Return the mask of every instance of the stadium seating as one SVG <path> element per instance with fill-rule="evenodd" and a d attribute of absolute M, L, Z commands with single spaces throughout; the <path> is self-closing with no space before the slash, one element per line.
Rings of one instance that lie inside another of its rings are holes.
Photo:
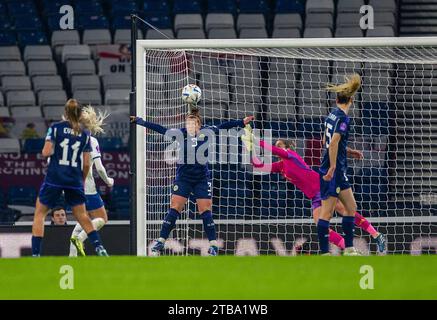
<path fill-rule="evenodd" d="M 211 29 L 233 29 L 234 27 L 234 20 L 232 15 L 228 13 L 210 13 L 206 16 L 205 25 L 205 29 L 208 33 Z"/>
<path fill-rule="evenodd" d="M 38 93 L 38 99 L 39 105 L 43 107 L 46 106 L 57 106 L 64 105 L 67 98 L 66 92 L 63 90 L 43 90 Z"/>
<path fill-rule="evenodd" d="M 417 7 L 407 15 L 398 14 L 397 1 L 393 0 L 213 0 L 188 1 L 184 0 L 137 0 L 72 1 L 31 0 L 27 1 L 0 1 L 0 117 L 12 116 L 24 122 L 27 116 L 35 119 L 39 133 L 43 132 L 50 120 L 60 120 L 66 99 L 74 96 L 84 103 L 92 103 L 106 109 L 127 112 L 131 82 L 129 66 L 124 72 L 109 72 L 100 68 L 102 58 L 95 52 L 100 52 L 96 46 L 130 44 L 130 14 L 136 12 L 149 23 L 158 28 L 160 32 L 145 26 L 140 27 L 138 38 L 154 39 L 175 38 L 183 39 L 258 38 L 272 37 L 276 38 L 353 37 L 382 37 L 399 35 L 436 35 L 437 31 Z M 303 61 L 301 70 L 297 66 L 292 76 L 284 78 L 284 72 L 274 72 L 280 63 L 270 63 L 268 70 L 260 70 L 254 66 L 229 66 L 214 69 L 213 62 L 207 67 L 218 72 L 199 73 L 195 75 L 203 91 L 203 103 L 215 106 L 204 111 L 204 117 L 212 122 L 222 117 L 244 117 L 233 106 L 238 103 L 244 113 L 260 111 L 261 106 L 266 109 L 267 119 L 277 132 L 291 131 L 289 127 L 275 127 L 278 120 L 293 122 L 295 118 L 306 119 L 305 130 L 319 130 L 320 117 L 327 110 L 326 97 L 321 97 L 317 85 L 326 81 L 338 81 L 343 72 L 355 71 L 363 74 L 363 85 L 367 93 L 360 96 L 362 104 L 357 117 L 363 117 L 363 133 L 383 136 L 387 131 L 377 129 L 385 124 L 389 104 L 387 86 L 392 82 L 390 72 L 368 73 L 366 66 L 316 65 L 309 61 Z M 59 30 L 59 6 L 71 3 L 75 10 L 76 30 Z M 371 4 L 375 10 L 375 30 L 361 30 L 358 25 L 361 16 L 357 10 L 364 4 Z M 12 130 L 13 139 L 1 139 L 0 152 L 20 152 L 19 134 L 26 122 Z M 122 208 L 120 212 L 127 213 L 128 194 L 122 185 L 115 193 L 115 202 Z M 101 140 L 105 150 L 119 151 L 126 147 L 120 138 Z M 22 142 L 23 151 L 32 153 L 41 149 L 40 140 Z M 163 80 L 157 80 L 152 88 L 163 88 Z M 369 121 L 369 116 L 380 116 L 380 122 Z M 280 196 L 277 190 L 268 190 L 269 195 Z M 334 70 L 341 70 L 338 76 L 330 77 Z M 377 190 L 369 189 L 371 199 Z M 376 176 L 376 171 L 368 174 Z M 231 188 L 228 192 L 238 192 Z"/>
<path fill-rule="evenodd" d="M 8 60 L 9 61 L 20 61 L 21 59 L 20 51 L 18 47 L 16 46 L 4 46 L 0 47 L 0 61 Z"/>
<path fill-rule="evenodd" d="M 273 25 L 275 29 L 291 29 L 295 28 L 301 30 L 303 26 L 302 19 L 301 15 L 296 13 L 285 13 L 283 14 L 279 13 L 275 15 Z"/>
<path fill-rule="evenodd" d="M 28 76 L 7 76 L 2 78 L 2 84 L 1 88 L 4 93 L 6 93 L 9 91 L 22 91 L 31 90 L 31 85 L 30 80 Z"/>
<path fill-rule="evenodd" d="M 43 75 L 44 76 L 36 76 L 32 78 L 32 83 L 33 89 L 37 94 L 39 91 L 46 90 L 61 90 L 63 89 L 63 85 L 61 77 L 58 75 L 51 75 L 47 76 Z"/>
<path fill-rule="evenodd" d="M 57 67 L 55 62 L 53 61 L 29 61 L 27 65 L 28 69 L 28 73 L 30 77 L 39 76 L 46 76 L 57 75 Z"/>
<path fill-rule="evenodd" d="M 29 61 L 36 60 L 40 61 L 41 60 L 52 60 L 53 56 L 51 49 L 49 45 L 29 45 L 25 47 L 23 57 L 25 62 L 28 63 Z M 13 59 L 9 59 L 7 60 L 11 60 Z"/>
<path fill-rule="evenodd" d="M 3 138 L 1 139 L 0 148 L 0 153 L 19 153 L 21 149 L 19 139 L 13 138 Z"/>

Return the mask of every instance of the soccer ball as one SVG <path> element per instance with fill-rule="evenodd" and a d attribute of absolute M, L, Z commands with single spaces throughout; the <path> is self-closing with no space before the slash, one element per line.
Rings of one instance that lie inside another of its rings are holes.
<path fill-rule="evenodd" d="M 193 84 L 189 84 L 184 87 L 182 91 L 182 99 L 186 104 L 195 105 L 200 101 L 201 97 L 201 90 L 198 86 Z"/>

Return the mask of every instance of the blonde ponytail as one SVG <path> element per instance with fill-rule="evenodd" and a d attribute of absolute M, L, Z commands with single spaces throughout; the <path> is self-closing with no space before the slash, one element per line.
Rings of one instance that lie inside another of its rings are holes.
<path fill-rule="evenodd" d="M 340 102 L 341 103 L 347 103 L 356 93 L 360 88 L 361 86 L 361 78 L 359 74 L 354 74 L 349 76 L 345 76 L 346 83 L 340 84 L 341 85 L 328 84 L 326 89 L 329 91 L 337 93 L 337 98 Z"/>
<path fill-rule="evenodd" d="M 102 113 L 100 110 L 96 113 L 95 109 L 90 105 L 83 107 L 82 111 L 81 122 L 91 133 L 93 135 L 105 133 L 104 132 L 103 126 L 105 125 L 104 121 L 109 115 L 106 111 Z"/>

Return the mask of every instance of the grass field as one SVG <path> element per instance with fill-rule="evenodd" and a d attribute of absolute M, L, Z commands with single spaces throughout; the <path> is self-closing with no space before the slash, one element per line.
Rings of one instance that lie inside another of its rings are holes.
<path fill-rule="evenodd" d="M 74 259 L 49 257 L 43 258 L 0 259 L 0 299 L 437 299 L 437 256 L 419 256 L 323 257 L 317 256 L 283 257 L 270 256 L 246 257 L 221 256 L 215 258 L 214 257 L 161 257 L 157 258 L 115 257 L 105 258 L 91 257 Z M 360 288 L 360 268 L 364 265 L 371 265 L 374 271 L 374 290 L 364 290 Z M 60 270 L 62 265 L 70 265 L 74 273 L 74 290 L 64 290 L 60 288 L 61 275 Z"/>

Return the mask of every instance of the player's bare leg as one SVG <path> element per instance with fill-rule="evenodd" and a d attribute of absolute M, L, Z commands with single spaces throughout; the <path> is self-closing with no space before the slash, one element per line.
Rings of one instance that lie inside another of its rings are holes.
<path fill-rule="evenodd" d="M 197 199 L 196 201 L 199 213 L 200 213 L 203 222 L 204 230 L 206 234 L 210 244 L 210 249 L 209 247 L 208 253 L 210 256 L 214 256 L 218 255 L 218 249 L 215 226 L 211 211 L 212 209 L 212 199 Z"/>
<path fill-rule="evenodd" d="M 73 214 L 83 229 L 87 234 L 96 250 L 96 253 L 101 256 L 106 256 L 108 255 L 106 251 L 103 247 L 101 243 L 100 239 L 92 223 L 90 218 L 87 213 L 84 204 L 80 205 L 72 207 Z"/>
<path fill-rule="evenodd" d="M 177 220 L 185 205 L 188 200 L 187 198 L 177 195 L 173 194 L 171 197 L 170 206 L 169 210 L 164 219 L 159 238 L 155 242 L 151 250 L 153 256 L 157 256 L 161 254 L 164 249 L 165 243 L 170 233 L 176 225 L 176 220 Z"/>
<path fill-rule="evenodd" d="M 32 228 L 32 256 L 40 256 L 41 246 L 42 239 L 44 235 L 44 222 L 47 214 L 49 210 L 48 206 L 41 203 L 37 197 L 35 211 L 33 223 Z"/>
<path fill-rule="evenodd" d="M 377 243 L 378 252 L 380 253 L 384 253 L 386 249 L 386 240 L 384 235 L 376 230 L 369 221 L 360 214 L 357 212 L 355 212 L 355 226 L 356 226 L 369 233 L 371 236 Z M 335 210 L 336 212 L 343 216 L 345 214 L 346 210 L 344 206 L 341 201 L 337 201 L 337 202 Z"/>
<path fill-rule="evenodd" d="M 355 256 L 359 254 L 353 245 L 355 217 L 355 215 L 357 208 L 356 202 L 351 188 L 350 188 L 340 191 L 339 195 L 339 199 L 342 203 L 344 205 L 345 209 L 343 216 L 342 225 L 343 231 L 345 235 L 345 246 L 344 255 L 349 256 Z"/>

